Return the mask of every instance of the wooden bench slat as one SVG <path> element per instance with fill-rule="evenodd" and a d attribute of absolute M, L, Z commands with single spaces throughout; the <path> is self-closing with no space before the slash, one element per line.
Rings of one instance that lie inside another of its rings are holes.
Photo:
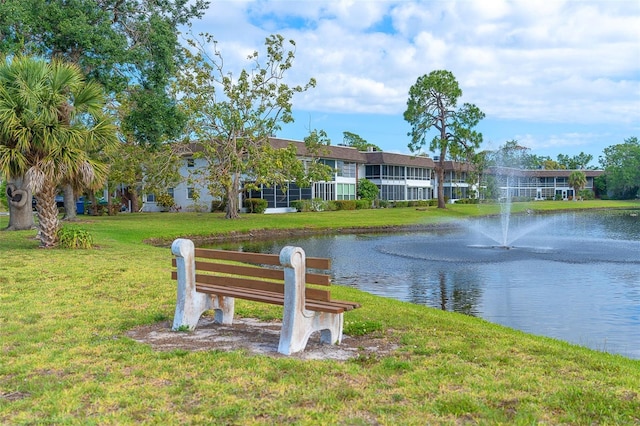
<path fill-rule="evenodd" d="M 209 249 L 195 248 L 195 257 L 235 261 L 256 264 L 276 265 L 280 266 L 279 255 L 247 252 L 241 252 L 213 249 Z M 331 267 L 331 260 L 327 258 L 305 257 L 306 268 L 329 270 Z"/>
<path fill-rule="evenodd" d="M 331 299 L 330 302 L 337 305 L 344 306 L 346 311 L 347 310 L 351 310 L 356 309 L 361 307 L 360 303 L 354 302 L 344 301 Z"/>
<path fill-rule="evenodd" d="M 305 280 L 307 284 L 313 284 L 317 285 L 330 286 L 331 284 L 331 276 L 326 274 L 322 274 L 312 273 L 307 272 L 305 276 Z"/>
<path fill-rule="evenodd" d="M 248 278 L 244 278 L 235 276 L 217 276 L 200 274 L 196 273 L 196 282 L 220 286 L 231 287 L 239 287 L 245 289 L 268 291 L 274 293 L 279 293 L 284 294 L 284 283 L 271 282 Z"/>
<path fill-rule="evenodd" d="M 321 285 L 327 286 L 331 285 L 331 275 L 325 274 L 306 272 L 306 282 L 310 284 Z M 222 268 L 215 266 L 206 266 L 209 265 L 227 265 L 219 263 L 200 261 L 195 261 L 201 265 L 205 265 L 201 267 L 196 268 L 211 271 L 218 271 L 222 272 Z M 257 271 L 248 271 L 244 273 L 245 275 L 256 276 L 263 276 L 262 274 L 258 275 L 258 271 L 269 271 L 269 268 L 253 268 Z M 269 278 L 279 279 L 283 279 L 283 275 L 281 278 L 278 272 L 267 272 L 267 274 L 274 274 Z M 174 257 L 172 260 L 172 267 L 176 267 L 176 261 Z M 275 271 L 282 271 L 282 269 L 272 269 Z M 242 265 L 233 265 L 234 268 Z M 220 268 L 220 270 L 216 269 L 209 269 L 212 268 Z"/>
<path fill-rule="evenodd" d="M 314 300 L 327 301 L 331 301 L 330 292 L 331 291 L 320 289 L 306 287 L 305 290 L 305 296 L 306 300 Z"/>
<path fill-rule="evenodd" d="M 283 305 L 284 301 L 284 296 L 285 295 L 266 291 L 251 289 L 253 290 L 239 288 L 235 288 L 203 283 L 196 283 L 196 288 L 198 292 L 206 293 L 224 296 L 235 297 L 254 301 L 265 302 L 274 304 Z"/>
<path fill-rule="evenodd" d="M 227 264 L 203 261 L 196 261 L 196 270 L 204 271 L 225 273 L 237 275 L 256 277 L 268 279 L 284 280 L 284 270 L 280 269 L 264 268 L 252 266 L 246 266 L 234 264 Z M 325 274 L 307 273 L 305 279 L 308 284 L 323 285 L 327 286 L 331 284 L 330 276 Z"/>
<path fill-rule="evenodd" d="M 305 259 L 306 267 L 309 268 L 316 269 L 327 270 L 331 269 L 331 259 L 327 258 L 306 257 Z"/>
<path fill-rule="evenodd" d="M 234 288 L 209 284 L 203 283 L 196 283 L 196 289 L 200 292 L 230 297 L 235 297 L 258 302 L 263 302 L 280 305 L 284 305 L 284 295 L 267 291 L 259 290 L 253 290 L 238 288 Z M 309 310 L 332 313 L 343 313 L 346 309 L 342 306 L 334 305 L 330 302 L 313 300 L 306 300 L 305 308 Z"/>
<path fill-rule="evenodd" d="M 268 291 L 275 293 L 284 294 L 284 284 L 282 283 L 271 282 L 254 279 L 231 276 L 217 276 L 200 274 L 196 274 L 196 281 L 214 285 L 230 287 L 240 287 L 248 289 Z M 305 288 L 305 297 L 318 300 L 326 301 L 330 301 L 330 291 L 321 289 L 311 288 Z"/>
<path fill-rule="evenodd" d="M 195 257 L 196 257 L 234 261 L 256 264 L 280 265 L 279 255 L 230 251 L 224 250 L 195 248 Z"/>
<path fill-rule="evenodd" d="M 196 261 L 196 270 L 201 271 L 216 272 L 237 275 L 243 276 L 258 277 L 267 279 L 284 280 L 284 273 L 283 269 L 273 269 L 250 266 L 246 266 L 235 264 L 228 264 L 200 261 Z"/>

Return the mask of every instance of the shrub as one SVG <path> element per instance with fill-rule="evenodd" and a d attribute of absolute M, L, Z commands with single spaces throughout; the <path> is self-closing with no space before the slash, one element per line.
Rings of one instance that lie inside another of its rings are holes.
<path fill-rule="evenodd" d="M 356 208 L 357 210 L 364 209 L 370 209 L 372 204 L 372 201 L 368 199 L 359 199 L 361 200 L 356 200 Z"/>
<path fill-rule="evenodd" d="M 593 200 L 595 199 L 595 195 L 594 192 L 588 189 L 584 189 L 579 192 L 579 196 L 584 200 Z"/>
<path fill-rule="evenodd" d="M 339 210 L 339 209 L 335 200 L 329 200 L 328 202 L 327 200 L 326 210 L 329 211 L 335 211 Z"/>
<path fill-rule="evenodd" d="M 293 200 L 295 201 L 291 201 L 290 206 L 296 209 L 296 211 L 301 212 L 306 212 L 310 211 L 310 204 L 309 200 Z"/>
<path fill-rule="evenodd" d="M 267 200 L 256 198 L 248 198 L 250 199 L 245 199 L 244 203 L 244 207 L 247 208 L 248 213 L 254 213 L 259 214 L 264 213 L 268 205 Z"/>
<path fill-rule="evenodd" d="M 296 200 L 291 202 L 291 206 L 295 208 L 300 212 L 317 212 L 327 210 L 327 202 L 319 198 L 315 198 L 311 200 L 306 199 L 304 200 Z"/>
<path fill-rule="evenodd" d="M 175 201 L 173 197 L 167 193 L 162 193 L 164 194 L 159 194 L 156 198 L 156 202 L 158 206 L 162 207 L 164 209 L 168 210 L 175 206 Z"/>
<path fill-rule="evenodd" d="M 404 208 L 409 206 L 409 202 L 407 201 L 395 201 L 393 205 L 395 207 L 400 208 Z"/>
<path fill-rule="evenodd" d="M 362 199 L 367 199 L 371 201 L 377 199 L 379 194 L 380 190 L 377 185 L 365 178 L 363 178 L 358 181 L 357 190 L 357 196 Z"/>
<path fill-rule="evenodd" d="M 336 207 L 336 210 L 355 210 L 357 205 L 355 200 L 335 200 L 334 203 Z"/>
<path fill-rule="evenodd" d="M 93 247 L 93 239 L 90 233 L 83 229 L 68 226 L 60 228 L 57 233 L 59 241 L 59 246 L 63 248 L 78 249 L 76 248 L 88 249 Z"/>
<path fill-rule="evenodd" d="M 226 201 L 224 200 L 213 200 L 211 203 L 211 212 L 221 212 L 226 210 Z"/>

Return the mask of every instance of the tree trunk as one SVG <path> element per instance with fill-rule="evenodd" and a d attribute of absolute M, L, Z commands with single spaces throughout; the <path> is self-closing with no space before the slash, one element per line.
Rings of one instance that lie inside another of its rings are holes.
<path fill-rule="evenodd" d="M 131 201 L 131 213 L 140 211 L 139 202 L 139 198 L 136 191 L 128 187 L 126 191 L 130 201 Z"/>
<path fill-rule="evenodd" d="M 438 166 L 436 171 L 438 179 L 437 195 L 438 201 L 438 208 L 445 209 L 446 205 L 444 197 L 444 166 Z"/>
<path fill-rule="evenodd" d="M 111 191 L 109 187 L 107 187 L 107 215 L 111 216 L 114 215 L 114 207 L 112 203 L 112 196 Z"/>
<path fill-rule="evenodd" d="M 444 196 L 444 182 L 445 178 L 444 161 L 443 157 L 441 156 L 437 164 L 436 169 L 437 176 L 438 182 L 437 192 L 438 202 L 438 208 L 446 209 L 446 204 Z"/>
<path fill-rule="evenodd" d="M 21 178 L 9 180 L 7 186 L 6 193 L 9 209 L 9 223 L 5 230 L 9 231 L 26 230 L 35 229 L 32 206 L 32 194 Z"/>
<path fill-rule="evenodd" d="M 86 210 L 88 215 L 89 214 L 95 216 L 98 214 L 98 205 L 97 200 L 94 193 L 90 192 L 88 196 L 89 202 L 90 200 L 89 206 Z"/>
<path fill-rule="evenodd" d="M 76 219 L 77 215 L 76 203 L 75 196 L 73 189 L 71 185 L 68 184 L 63 186 L 64 204 L 65 214 L 62 220 L 66 220 L 70 221 Z"/>
<path fill-rule="evenodd" d="M 232 178 L 231 185 L 226 187 L 227 204 L 226 217 L 228 219 L 239 219 L 239 204 L 238 200 L 239 190 L 239 181 L 236 173 Z"/>
<path fill-rule="evenodd" d="M 445 159 L 447 152 L 447 144 L 448 142 L 446 128 L 446 122 L 444 117 L 441 122 L 440 131 L 440 154 L 436 168 L 437 168 L 438 182 L 438 209 L 446 209 L 446 204 L 444 196 L 444 180 L 445 174 L 444 165 Z"/>
<path fill-rule="evenodd" d="M 38 237 L 40 241 L 40 247 L 45 248 L 50 248 L 55 247 L 58 241 L 58 237 L 57 233 L 59 228 L 58 211 L 55 199 L 56 189 L 56 185 L 45 184 L 41 192 L 36 195 L 37 209 L 39 226 Z"/>

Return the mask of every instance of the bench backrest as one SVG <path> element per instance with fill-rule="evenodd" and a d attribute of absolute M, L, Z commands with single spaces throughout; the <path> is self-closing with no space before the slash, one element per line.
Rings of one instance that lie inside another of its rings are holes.
<path fill-rule="evenodd" d="M 279 255 L 196 248 L 195 253 L 196 283 L 220 286 L 249 289 L 257 291 L 284 294 L 284 272 Z M 306 270 L 306 279 L 305 296 L 306 300 L 331 301 L 330 292 L 326 286 L 331 286 L 330 275 Z M 306 269 L 329 270 L 331 265 L 330 258 L 306 258 Z M 172 279 L 177 279 L 177 273 L 174 269 L 172 273 Z M 172 261 L 173 268 L 177 265 L 175 257 Z M 324 286 L 324 288 L 313 286 Z"/>

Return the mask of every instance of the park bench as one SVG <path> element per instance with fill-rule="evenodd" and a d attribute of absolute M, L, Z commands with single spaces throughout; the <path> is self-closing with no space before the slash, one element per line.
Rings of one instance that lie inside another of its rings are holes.
<path fill-rule="evenodd" d="M 332 344 L 342 343 L 343 313 L 359 307 L 359 303 L 333 300 L 330 295 L 330 275 L 306 270 L 329 270 L 331 259 L 317 258 L 306 258 L 304 251 L 299 247 L 288 246 L 283 248 L 279 255 L 196 248 L 190 239 L 177 239 L 172 243 L 173 263 L 172 279 L 177 279 L 177 302 L 172 330 L 195 329 L 202 313 L 214 309 L 214 321 L 221 324 L 233 324 L 235 298 L 284 306 L 278 352 L 287 355 L 304 350 L 311 333 L 320 330 L 320 342 Z"/>

